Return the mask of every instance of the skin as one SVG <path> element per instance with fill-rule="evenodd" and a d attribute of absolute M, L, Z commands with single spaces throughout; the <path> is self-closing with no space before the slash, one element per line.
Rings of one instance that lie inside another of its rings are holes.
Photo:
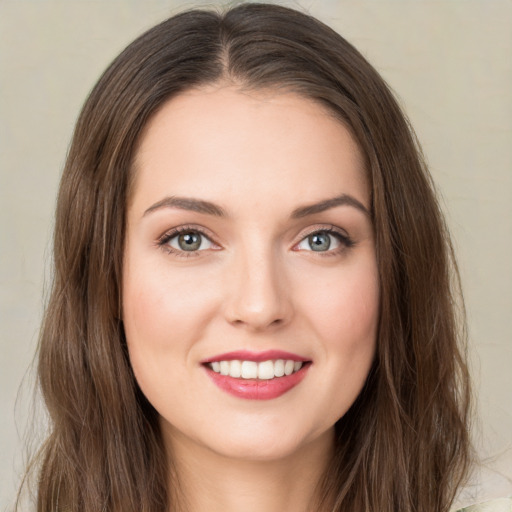
<path fill-rule="evenodd" d="M 307 511 L 315 496 L 315 487 L 332 454 L 334 423 L 349 409 L 365 383 L 375 352 L 379 297 L 378 278 L 373 231 L 369 215 L 370 199 L 359 149 L 347 129 L 319 105 L 294 93 L 243 92 L 233 86 L 221 85 L 188 91 L 168 101 L 146 126 L 136 156 L 134 185 L 128 208 L 123 283 L 123 317 L 131 363 L 140 387 L 159 414 L 165 443 L 179 476 L 182 502 L 195 511 Z M 248 400 L 227 394 L 212 383 L 200 361 L 235 349 L 257 352 L 272 349 L 290 351 L 313 361 L 303 381 L 282 396 L 269 400 Z M 193 198 L 214 203 L 225 212 L 224 217 L 162 204 L 167 197 Z M 170 231 L 181 226 L 206 233 L 198 250 L 185 253 Z M 294 218 L 294 210 L 345 194 L 355 201 Z M 327 237 L 332 245 L 325 251 L 313 251 L 307 235 L 333 227 L 345 238 Z"/>

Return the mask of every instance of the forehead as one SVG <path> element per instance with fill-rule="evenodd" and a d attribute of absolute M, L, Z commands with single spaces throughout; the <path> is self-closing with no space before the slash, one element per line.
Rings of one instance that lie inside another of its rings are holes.
<path fill-rule="evenodd" d="M 347 128 L 324 107 L 313 101 L 295 93 L 270 91 L 242 91 L 231 86 L 211 87 L 186 91 L 166 102 L 148 123 L 141 137 L 135 160 L 133 194 L 156 198 L 165 192 L 180 195 L 199 195 L 204 198 L 215 200 L 218 193 L 236 195 L 243 201 L 258 195 L 273 195 L 276 201 L 282 201 L 284 190 L 290 198 L 314 201 L 347 189 L 368 206 L 369 201 L 362 156 L 357 144 Z"/>

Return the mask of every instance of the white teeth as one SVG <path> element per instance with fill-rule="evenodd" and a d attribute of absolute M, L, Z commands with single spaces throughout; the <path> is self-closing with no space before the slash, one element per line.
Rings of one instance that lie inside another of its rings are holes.
<path fill-rule="evenodd" d="M 229 376 L 235 378 L 252 379 L 269 380 L 278 377 L 287 376 L 300 370 L 303 366 L 303 362 L 290 360 L 284 360 L 280 359 L 275 361 L 269 360 L 259 363 L 252 361 L 228 360 L 210 363 L 209 366 L 213 371 L 222 375 Z"/>
<path fill-rule="evenodd" d="M 240 378 L 241 376 L 241 362 L 238 360 L 233 360 L 229 363 L 230 365 L 229 375 L 234 378 Z"/>
<path fill-rule="evenodd" d="M 229 361 L 221 361 L 220 364 L 220 374 L 223 375 L 229 375 L 230 364 Z"/>
<path fill-rule="evenodd" d="M 268 380 L 274 378 L 274 365 L 273 363 L 270 359 L 269 361 L 261 362 L 258 365 L 258 377 L 259 379 Z"/>
<path fill-rule="evenodd" d="M 282 377 L 284 374 L 284 370 L 285 364 L 284 360 L 280 359 L 276 361 L 274 365 L 274 373 L 276 377 Z"/>
<path fill-rule="evenodd" d="M 258 365 L 256 362 L 252 361 L 243 361 L 241 364 L 241 377 L 245 379 L 250 379 L 257 378 L 258 372 Z"/>

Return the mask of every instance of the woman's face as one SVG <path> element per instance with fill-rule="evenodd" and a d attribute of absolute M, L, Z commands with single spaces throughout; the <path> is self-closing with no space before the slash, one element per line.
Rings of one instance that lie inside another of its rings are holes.
<path fill-rule="evenodd" d="M 378 278 L 368 190 L 360 152 L 349 132 L 319 105 L 293 93 L 243 93 L 232 87 L 208 87 L 187 92 L 167 102 L 146 127 L 136 156 L 134 189 L 129 203 L 123 279 L 123 318 L 131 363 L 140 388 L 159 414 L 166 441 L 203 449 L 230 457 L 264 460 L 291 455 L 310 443 L 332 440 L 333 425 L 348 410 L 363 386 L 374 357 L 379 304 Z"/>

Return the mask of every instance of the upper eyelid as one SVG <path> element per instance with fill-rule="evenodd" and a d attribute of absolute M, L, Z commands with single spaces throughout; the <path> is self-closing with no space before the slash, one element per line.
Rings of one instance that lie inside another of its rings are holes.
<path fill-rule="evenodd" d="M 216 243 L 213 236 L 211 235 L 209 230 L 201 226 L 193 225 L 182 225 L 167 230 L 158 237 L 156 241 L 161 242 L 162 240 L 174 238 L 173 237 L 185 232 L 197 232 L 209 239 L 212 243 Z"/>
<path fill-rule="evenodd" d="M 332 224 L 326 224 L 324 225 L 319 225 L 309 228 L 305 231 L 301 231 L 298 236 L 300 236 L 300 241 L 307 237 L 315 233 L 326 232 L 338 234 L 345 238 L 351 238 L 347 231 Z"/>
<path fill-rule="evenodd" d="M 210 230 L 200 225 L 192 224 L 184 224 L 166 230 L 162 233 L 162 237 L 166 235 L 166 234 L 177 233 L 184 231 L 197 231 L 209 237 Z M 319 231 L 327 231 L 331 230 L 339 232 L 348 236 L 348 233 L 343 229 L 335 225 L 330 223 L 324 224 L 318 224 L 309 227 L 304 230 L 302 230 L 298 233 L 304 236 L 308 236 L 308 234 L 313 233 Z"/>

